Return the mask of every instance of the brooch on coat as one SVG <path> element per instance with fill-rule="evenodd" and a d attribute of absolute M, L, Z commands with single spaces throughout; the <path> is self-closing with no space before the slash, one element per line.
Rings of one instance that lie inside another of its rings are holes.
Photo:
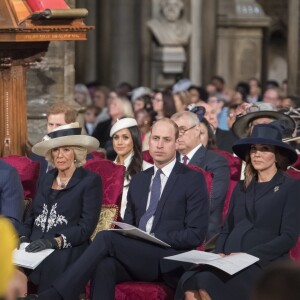
<path fill-rule="evenodd" d="M 279 186 L 275 186 L 274 188 L 274 192 L 280 191 L 279 190 Z"/>

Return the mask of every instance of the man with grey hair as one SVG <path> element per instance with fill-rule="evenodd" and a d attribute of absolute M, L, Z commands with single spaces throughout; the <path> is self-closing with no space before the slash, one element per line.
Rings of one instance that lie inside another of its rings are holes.
<path fill-rule="evenodd" d="M 229 184 L 230 175 L 229 174 L 229 167 L 226 159 L 221 155 L 205 148 L 201 143 L 200 134 L 200 123 L 198 117 L 195 113 L 185 111 L 185 112 L 176 113 L 170 118 L 179 126 L 179 134 L 177 150 L 179 153 L 176 159 L 185 164 L 195 165 L 203 169 L 212 173 L 213 177 L 213 182 L 210 200 L 210 216 L 207 236 L 207 240 L 219 233 L 222 225 L 222 212 L 225 199 Z"/>

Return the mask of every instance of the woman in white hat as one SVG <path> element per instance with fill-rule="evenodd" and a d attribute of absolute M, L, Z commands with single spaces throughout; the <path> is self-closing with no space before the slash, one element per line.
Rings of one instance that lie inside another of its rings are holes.
<path fill-rule="evenodd" d="M 300 189 L 299 180 L 287 177 L 284 172 L 288 166 L 296 161 L 297 155 L 294 149 L 282 141 L 282 135 L 279 127 L 272 124 L 259 124 L 254 127 L 250 137 L 241 139 L 233 145 L 233 150 L 236 155 L 246 162 L 245 179 L 237 185 L 231 197 L 230 206 L 224 225 L 217 242 L 215 252 L 223 256 L 244 252 L 259 258 L 257 262 L 242 270 L 232 275 L 215 268 L 201 265 L 183 275 L 178 286 L 175 299 L 196 300 L 194 299 L 245 300 L 250 299 L 257 279 L 265 268 L 275 262 L 289 259 L 289 251 L 296 245 L 300 231 L 300 203 L 299 199 Z"/>
<path fill-rule="evenodd" d="M 34 270 L 24 270 L 30 280 L 38 286 L 40 291 L 49 288 L 55 279 L 71 264 L 81 255 L 88 245 L 89 241 L 98 221 L 102 202 L 102 185 L 101 180 L 96 174 L 81 167 L 85 162 L 87 153 L 94 151 L 99 147 L 99 143 L 95 138 L 85 135 L 81 135 L 81 129 L 78 123 L 72 123 L 59 127 L 44 137 L 43 141 L 33 146 L 32 151 L 37 154 L 45 157 L 54 168 L 40 179 L 36 195 L 31 206 L 20 231 L 20 243 L 26 242 L 30 244 L 25 248 L 26 252 L 37 252 L 47 249 L 56 249 L 53 253 L 49 256 Z"/>
<path fill-rule="evenodd" d="M 152 167 L 152 165 L 142 160 L 142 145 L 141 134 L 137 125 L 137 121 L 133 118 L 122 118 L 117 120 L 111 129 L 110 134 L 112 138 L 113 142 L 113 147 L 117 155 L 115 163 L 120 165 L 124 165 L 126 169 L 126 174 L 125 174 L 120 214 L 123 219 L 124 216 L 127 203 L 127 196 L 129 184 L 132 176 L 139 172 Z"/>

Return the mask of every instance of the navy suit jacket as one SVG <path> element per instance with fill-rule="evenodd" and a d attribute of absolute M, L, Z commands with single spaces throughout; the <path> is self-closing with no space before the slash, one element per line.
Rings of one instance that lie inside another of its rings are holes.
<path fill-rule="evenodd" d="M 19 229 L 22 219 L 24 204 L 24 197 L 23 190 L 20 178 L 18 173 L 16 169 L 5 162 L 0 160 L 0 203 L 0 214 L 8 218 L 14 225 L 17 230 Z"/>
<path fill-rule="evenodd" d="M 230 176 L 229 167 L 226 158 L 219 154 L 214 152 L 207 149 L 202 145 L 196 152 L 189 162 L 189 164 L 198 166 L 203 169 L 212 173 L 213 177 L 212 188 L 210 200 L 210 213 L 208 230 L 207 235 L 208 240 L 216 234 L 220 232 L 222 224 L 222 213 L 227 191 L 229 186 Z"/>
<path fill-rule="evenodd" d="M 204 176 L 200 173 L 191 169 L 180 163 L 176 162 L 161 196 L 155 215 L 151 232 L 158 238 L 171 245 L 173 249 L 184 250 L 192 249 L 203 243 L 206 235 L 209 212 L 208 194 Z M 154 172 L 154 167 L 134 175 L 129 186 L 127 207 L 125 213 L 124 222 L 138 226 L 140 219 L 146 210 L 151 180 Z"/>
<path fill-rule="evenodd" d="M 234 252 L 245 252 L 260 258 L 259 265 L 264 266 L 271 262 L 288 256 L 289 250 L 296 244 L 300 231 L 300 203 L 299 199 L 300 189 L 299 179 L 290 178 L 279 171 L 262 191 L 257 192 L 253 181 L 245 192 L 243 188 L 242 182 L 236 186 L 231 199 L 230 206 L 223 229 L 217 242 L 215 253 L 223 253 L 228 254 Z"/>

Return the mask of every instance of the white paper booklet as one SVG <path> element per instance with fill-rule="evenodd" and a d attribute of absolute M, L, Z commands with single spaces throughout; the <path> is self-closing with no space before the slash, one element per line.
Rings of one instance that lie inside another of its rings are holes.
<path fill-rule="evenodd" d="M 38 252 L 34 253 L 26 252 L 25 249 L 28 244 L 29 246 L 29 243 L 23 243 L 20 245 L 20 249 L 15 249 L 13 255 L 13 262 L 15 265 L 31 269 L 35 269 L 42 261 L 54 251 L 54 249 L 48 249 Z"/>
<path fill-rule="evenodd" d="M 198 264 L 205 264 L 213 266 L 222 270 L 226 272 L 231 275 L 232 275 L 249 266 L 253 264 L 260 259 L 256 257 L 245 253 L 239 253 L 228 255 L 223 257 L 218 254 L 210 253 L 196 250 L 192 250 L 187 252 L 173 256 L 165 257 L 167 259 Z"/>
<path fill-rule="evenodd" d="M 131 237 L 135 238 L 139 238 L 156 244 L 167 247 L 171 247 L 170 245 L 164 242 L 152 235 L 132 225 L 121 222 L 119 222 L 113 221 L 114 224 L 121 228 L 122 229 L 109 229 Z"/>

